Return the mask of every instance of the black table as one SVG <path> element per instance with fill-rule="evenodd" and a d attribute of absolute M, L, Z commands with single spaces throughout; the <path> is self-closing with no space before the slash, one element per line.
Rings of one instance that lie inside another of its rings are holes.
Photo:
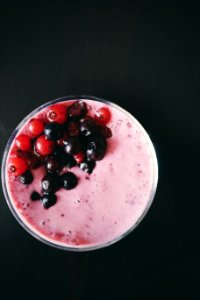
<path fill-rule="evenodd" d="M 30 294 L 32 298 L 56 299 L 56 295 L 65 299 L 183 299 L 198 299 L 200 295 L 199 280 L 200 254 L 198 242 L 200 233 L 199 218 L 199 145 L 199 113 L 200 81 L 199 8 L 190 2 L 164 1 L 57 1 L 38 4 L 34 1 L 11 1 L 1 1 L 0 10 L 0 29 L 1 33 L 0 62 L 0 118 L 1 156 L 10 134 L 23 117 L 39 105 L 49 100 L 66 95 L 79 94 L 95 95 L 115 102 L 131 112 L 143 125 L 149 133 L 156 147 L 159 163 L 159 184 L 154 202 L 148 214 L 138 228 L 130 235 L 118 243 L 105 249 L 87 253 L 74 253 L 66 252 L 49 247 L 39 242 L 22 229 L 11 214 L 1 191 L 0 215 L 0 293 L 6 293 L 5 299 L 25 298 Z"/>

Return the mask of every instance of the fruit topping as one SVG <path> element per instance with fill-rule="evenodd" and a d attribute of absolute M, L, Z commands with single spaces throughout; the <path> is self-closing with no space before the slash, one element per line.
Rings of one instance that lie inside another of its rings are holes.
<path fill-rule="evenodd" d="M 33 177 L 32 173 L 30 173 L 32 172 L 28 170 L 26 171 L 21 175 L 20 174 L 19 179 L 21 183 L 26 185 L 32 183 L 34 178 Z"/>
<path fill-rule="evenodd" d="M 47 193 L 54 192 L 58 190 L 60 186 L 59 181 L 59 177 L 58 177 L 55 175 L 48 173 L 48 174 L 44 176 L 41 182 L 41 184 L 42 192 Z"/>
<path fill-rule="evenodd" d="M 77 163 L 73 156 L 66 153 L 64 154 L 66 155 L 61 158 L 61 163 L 62 167 L 66 167 L 71 168 L 77 165 Z"/>
<path fill-rule="evenodd" d="M 63 137 L 59 139 L 56 141 L 57 145 L 62 146 L 64 146 L 64 141 L 67 140 L 67 139 L 69 136 L 67 132 L 64 132 L 64 133 Z"/>
<path fill-rule="evenodd" d="M 72 189 L 77 186 L 78 181 L 77 177 L 72 172 L 68 172 L 62 175 L 60 181 L 61 179 L 61 185 L 64 189 L 68 190 Z"/>
<path fill-rule="evenodd" d="M 34 180 L 32 172 L 29 170 L 42 166 L 46 173 L 41 180 L 41 191 L 42 195 L 35 191 L 31 192 L 30 199 L 33 201 L 41 200 L 43 204 L 44 208 L 49 208 L 57 202 L 57 196 L 54 194 L 61 188 L 68 190 L 75 188 L 78 183 L 78 179 L 75 174 L 67 170 L 78 165 L 81 170 L 89 174 L 92 173 L 96 165 L 96 161 L 102 160 L 106 153 L 107 147 L 107 143 L 106 139 L 112 137 L 112 130 L 105 125 L 110 121 L 111 115 L 110 110 L 106 107 L 102 107 L 96 111 L 94 118 L 86 114 L 92 110 L 88 108 L 84 101 L 76 101 L 67 108 L 64 104 L 55 104 L 50 106 L 47 110 L 46 119 L 33 119 L 28 123 L 27 128 L 29 136 L 25 134 L 21 134 L 16 137 L 16 141 L 14 147 L 14 153 L 8 162 L 8 169 L 10 173 L 18 177 L 19 181 L 25 185 L 31 184 Z"/>
<path fill-rule="evenodd" d="M 51 193 L 46 194 L 46 193 L 42 195 L 41 198 L 42 203 L 44 207 L 45 208 L 47 209 L 54 205 L 57 201 L 57 198 L 55 194 Z"/>
<path fill-rule="evenodd" d="M 111 119 L 111 115 L 110 110 L 106 107 L 100 107 L 102 108 L 98 109 L 95 115 L 95 119 L 98 124 L 103 125 L 107 124 L 110 120 Z"/>
<path fill-rule="evenodd" d="M 68 155 L 69 154 L 73 155 L 79 153 L 81 149 L 81 145 L 79 139 L 75 137 L 72 137 L 68 138 L 68 139 L 64 141 L 65 147 L 65 151 Z"/>
<path fill-rule="evenodd" d="M 48 110 L 47 114 L 47 118 L 49 122 L 56 122 L 60 124 L 63 124 L 67 119 L 67 113 L 66 106 L 65 106 L 61 104 L 54 104 L 56 105 L 52 105 Z"/>
<path fill-rule="evenodd" d="M 62 127 L 59 123 L 54 122 L 50 123 L 45 126 L 44 133 L 47 139 L 50 140 L 56 141 L 60 139 L 60 138 L 64 136 L 63 135 Z"/>
<path fill-rule="evenodd" d="M 25 159 L 29 168 L 35 169 L 41 165 L 41 161 L 39 159 L 34 153 L 25 151 L 18 150 L 16 154 L 17 156 Z"/>
<path fill-rule="evenodd" d="M 14 158 L 10 158 L 9 162 L 8 163 L 8 168 L 9 172 L 16 176 L 20 176 L 21 175 L 26 171 L 28 167 L 27 163 L 25 159 L 20 157 L 16 157 Z"/>
<path fill-rule="evenodd" d="M 88 144 L 86 152 L 86 155 L 88 159 L 97 160 L 102 160 L 105 155 L 107 147 L 107 145 L 106 141 L 103 137 L 97 136 L 92 136 L 89 141 Z"/>
<path fill-rule="evenodd" d="M 59 159 L 55 156 L 51 155 L 51 156 L 46 157 L 46 168 L 48 172 L 54 173 L 58 173 L 60 171 L 61 167 L 61 165 Z"/>
<path fill-rule="evenodd" d="M 90 117 L 88 118 L 82 119 L 80 125 L 80 131 L 83 136 L 88 136 L 92 134 L 95 134 L 97 130 L 97 127 L 95 121 Z"/>
<path fill-rule="evenodd" d="M 33 154 L 30 160 L 30 162 L 29 167 L 33 169 L 36 169 L 41 166 L 42 162 L 41 161 L 37 156 Z"/>
<path fill-rule="evenodd" d="M 72 121 L 70 121 L 67 126 L 67 129 L 69 136 L 78 136 L 79 134 L 79 126 L 78 122 Z"/>
<path fill-rule="evenodd" d="M 55 145 L 52 155 L 56 156 L 57 159 L 58 157 L 58 159 L 62 157 L 62 156 L 66 154 L 65 150 L 63 149 L 65 148 L 57 145 Z"/>
<path fill-rule="evenodd" d="M 104 138 L 108 138 L 112 137 L 112 132 L 110 128 L 106 126 L 99 126 L 98 131 L 99 135 L 103 136 Z"/>
<path fill-rule="evenodd" d="M 54 148 L 54 142 L 50 140 L 47 139 L 45 135 L 43 135 L 39 136 L 36 140 L 35 144 L 35 148 L 36 152 L 40 155 L 44 155 L 42 156 L 48 155 L 52 153 Z"/>
<path fill-rule="evenodd" d="M 84 158 L 84 153 L 82 152 L 80 152 L 76 154 L 75 153 L 74 158 L 79 165 L 83 160 Z"/>
<path fill-rule="evenodd" d="M 85 161 L 81 162 L 79 166 L 81 170 L 90 174 L 92 173 L 96 165 L 96 162 L 93 160 L 83 160 Z"/>
<path fill-rule="evenodd" d="M 66 167 L 70 168 L 76 165 L 77 165 L 76 161 L 72 155 L 66 153 L 64 148 L 63 147 L 59 147 L 57 146 L 54 151 L 53 154 L 55 156 L 59 163 L 61 168 Z"/>
<path fill-rule="evenodd" d="M 27 135 L 23 134 L 19 135 L 16 138 L 16 144 L 18 148 L 19 149 L 24 151 L 28 151 L 31 150 L 31 140 Z"/>
<path fill-rule="evenodd" d="M 32 201 L 36 201 L 41 199 L 41 197 L 39 193 L 35 191 L 34 190 L 31 194 L 31 199 Z"/>
<path fill-rule="evenodd" d="M 83 117 L 86 114 L 87 110 L 86 103 L 82 101 L 75 101 L 72 105 L 68 107 L 68 113 L 69 117 L 79 118 Z"/>
<path fill-rule="evenodd" d="M 28 130 L 30 134 L 32 137 L 36 137 L 40 135 L 43 132 L 44 128 L 44 124 L 41 120 L 37 119 L 33 119 L 29 122 L 28 126 Z"/>

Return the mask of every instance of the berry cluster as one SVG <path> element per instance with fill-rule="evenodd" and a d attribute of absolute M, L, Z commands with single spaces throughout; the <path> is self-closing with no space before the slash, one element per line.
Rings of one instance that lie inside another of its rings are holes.
<path fill-rule="evenodd" d="M 86 103 L 82 101 L 76 101 L 68 107 L 62 104 L 56 104 L 49 107 L 47 111 L 45 119 L 32 119 L 27 126 L 28 134 L 21 134 L 17 136 L 15 142 L 17 150 L 15 156 L 10 157 L 8 164 L 8 170 L 19 179 L 22 184 L 30 184 L 34 179 L 31 169 L 35 169 L 42 165 L 46 168 L 46 174 L 41 181 L 41 195 L 34 191 L 31 195 L 31 201 L 41 200 L 45 208 L 49 208 L 56 203 L 56 192 L 61 188 L 68 190 L 76 187 L 78 180 L 74 173 L 70 171 L 63 172 L 66 168 L 70 169 L 75 166 L 79 166 L 81 170 L 90 174 L 92 173 L 96 165 L 96 161 L 104 159 L 107 148 L 107 143 L 106 139 L 112 136 L 111 129 L 105 125 L 110 121 L 111 115 L 109 109 L 105 107 L 100 108 L 95 114 L 93 119 L 88 113 L 88 109 Z"/>

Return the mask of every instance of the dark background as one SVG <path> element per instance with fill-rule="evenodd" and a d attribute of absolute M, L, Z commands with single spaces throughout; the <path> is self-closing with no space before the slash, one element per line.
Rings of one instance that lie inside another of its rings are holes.
<path fill-rule="evenodd" d="M 200 233 L 199 218 L 200 198 L 197 191 L 199 186 L 199 149 L 200 47 L 199 41 L 200 31 L 200 11 L 198 5 L 190 1 L 79 1 L 62 1 L 46 2 L 9 0 L 0 2 L 0 139 L 1 155 L 11 133 L 21 119 L 39 105 L 52 99 L 67 95 L 76 94 L 94 95 L 116 102 L 135 115 L 148 131 L 155 145 L 159 161 L 160 175 L 158 188 L 154 203 L 146 217 L 138 228 L 130 235 L 118 243 L 108 248 L 88 253 L 70 253 L 48 247 L 32 237 L 17 223 L 9 210 L 1 191 L 0 212 L 0 294 L 6 293 L 5 299 L 25 298 L 42 299 L 115 299 L 199 299 L 200 295 L 199 279 L 200 257 L 199 237 Z"/>

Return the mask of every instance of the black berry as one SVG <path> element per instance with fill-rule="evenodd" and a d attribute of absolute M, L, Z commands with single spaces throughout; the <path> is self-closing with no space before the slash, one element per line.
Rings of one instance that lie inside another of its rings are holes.
<path fill-rule="evenodd" d="M 67 132 L 69 135 L 70 136 L 78 136 L 79 134 L 79 126 L 78 122 L 72 121 L 70 121 L 67 126 Z"/>
<path fill-rule="evenodd" d="M 57 173 L 59 172 L 61 168 L 60 163 L 60 159 L 57 158 L 59 157 L 54 156 L 50 156 L 46 158 L 46 167 L 47 171 L 53 173 Z"/>
<path fill-rule="evenodd" d="M 93 160 L 84 160 L 79 166 L 81 170 L 90 174 L 92 173 L 96 165 L 96 162 Z"/>
<path fill-rule="evenodd" d="M 66 167 L 65 166 L 69 168 L 71 168 L 77 165 L 77 163 L 73 156 L 66 153 L 65 154 L 63 157 L 62 155 L 61 162 L 62 167 Z"/>
<path fill-rule="evenodd" d="M 54 156 L 59 159 L 61 157 L 65 154 L 64 148 L 60 146 L 56 146 L 53 152 L 53 156 Z"/>
<path fill-rule="evenodd" d="M 31 184 L 34 178 L 33 177 L 32 173 L 28 170 L 26 172 L 19 176 L 19 179 L 22 184 Z"/>
<path fill-rule="evenodd" d="M 96 133 L 97 129 L 96 123 L 95 123 L 94 119 L 93 119 L 89 117 L 88 117 L 84 119 L 83 119 L 80 124 L 80 131 L 83 136 L 88 136 Z"/>
<path fill-rule="evenodd" d="M 79 139 L 75 137 L 72 137 L 68 138 L 65 142 L 64 140 L 65 148 L 65 152 L 72 155 L 79 153 L 81 150 L 81 145 Z"/>
<path fill-rule="evenodd" d="M 31 199 L 32 201 L 36 201 L 41 199 L 41 197 L 39 193 L 35 191 L 33 191 L 31 195 Z"/>
<path fill-rule="evenodd" d="M 42 203 L 45 208 L 47 209 L 54 205 L 56 203 L 57 199 L 56 195 L 52 193 L 48 193 L 47 195 L 46 193 L 42 195 L 41 198 Z"/>
<path fill-rule="evenodd" d="M 77 186 L 78 181 L 77 177 L 72 172 L 68 172 L 64 174 L 61 177 L 61 184 L 64 189 L 68 190 L 72 189 Z"/>
<path fill-rule="evenodd" d="M 109 138 L 112 137 L 112 132 L 110 128 L 106 126 L 99 126 L 98 131 L 99 134 L 105 138 Z"/>
<path fill-rule="evenodd" d="M 65 166 L 70 168 L 76 165 L 77 165 L 77 163 L 73 156 L 69 154 L 66 153 L 63 147 L 57 146 L 55 149 L 53 154 L 56 158 L 60 165 L 60 168 L 66 167 Z"/>
<path fill-rule="evenodd" d="M 44 176 L 41 182 L 41 187 L 43 192 L 47 193 L 54 192 L 58 190 L 60 186 L 59 185 L 59 180 L 58 175 L 57 177 L 54 173 L 54 175 L 50 173 L 48 173 L 48 174 Z"/>
<path fill-rule="evenodd" d="M 81 118 L 81 117 L 85 116 L 85 115 L 87 111 L 87 107 L 85 102 L 81 101 L 77 101 L 72 104 L 72 105 L 68 107 L 68 113 L 69 117 L 77 118 Z"/>
<path fill-rule="evenodd" d="M 97 160 L 102 160 L 105 155 L 107 147 L 107 143 L 105 139 L 105 138 L 98 136 L 93 136 L 89 141 L 87 147 L 86 154 L 88 159 Z"/>
<path fill-rule="evenodd" d="M 49 123 L 45 126 L 44 133 L 47 138 L 47 139 L 51 140 L 56 141 L 62 137 L 63 136 L 63 132 L 62 127 L 59 123 L 53 122 L 51 123 Z"/>

